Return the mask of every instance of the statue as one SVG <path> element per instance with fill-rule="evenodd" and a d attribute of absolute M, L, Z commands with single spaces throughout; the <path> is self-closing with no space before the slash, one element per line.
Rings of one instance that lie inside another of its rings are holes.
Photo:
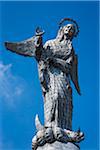
<path fill-rule="evenodd" d="M 42 125 L 41 124 L 39 120 L 38 115 L 36 115 L 35 124 L 36 124 L 37 132 L 35 136 L 33 137 L 32 142 L 32 148 L 33 150 L 37 149 L 37 147 L 46 144 L 44 143 L 48 143 L 56 141 L 66 142 L 70 141 L 75 143 L 79 142 L 84 139 L 84 135 L 80 130 L 76 131 L 72 131 L 72 112 L 73 108 L 72 99 L 72 89 L 70 84 L 70 80 L 72 81 L 79 95 L 80 93 L 81 95 L 78 80 L 78 75 L 77 71 L 78 59 L 76 54 L 75 53 L 72 43 L 73 38 L 77 36 L 79 31 L 79 28 L 76 22 L 72 19 L 68 18 L 64 18 L 59 22 L 60 27 L 58 31 L 58 33 L 55 39 L 47 41 L 43 46 L 42 37 L 44 33 L 39 27 L 36 29 L 35 36 L 34 36 L 27 40 L 20 42 L 14 42 L 16 43 L 9 42 L 5 42 L 5 45 L 7 49 L 11 51 L 24 56 L 33 57 L 37 60 L 38 65 L 39 77 L 41 84 L 44 100 L 44 115 L 45 121 L 44 126 Z M 63 25 L 64 21 L 72 22 L 72 24 Z"/>

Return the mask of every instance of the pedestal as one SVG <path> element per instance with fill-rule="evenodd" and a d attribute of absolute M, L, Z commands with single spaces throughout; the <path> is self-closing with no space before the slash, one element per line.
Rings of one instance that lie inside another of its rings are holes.
<path fill-rule="evenodd" d="M 57 141 L 56 142 L 49 144 L 51 143 L 47 143 L 43 146 L 38 147 L 37 150 L 79 150 L 80 148 L 74 144 L 70 142 L 66 143 L 62 143 Z"/>

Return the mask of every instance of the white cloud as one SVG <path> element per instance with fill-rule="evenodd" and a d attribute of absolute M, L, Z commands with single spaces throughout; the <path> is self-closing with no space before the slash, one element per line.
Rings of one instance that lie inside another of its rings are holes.
<path fill-rule="evenodd" d="M 0 97 L 3 101 L 4 102 L 5 100 L 6 105 L 10 106 L 11 107 L 16 105 L 18 101 L 18 99 L 22 99 L 20 98 L 23 94 L 25 89 L 25 82 L 21 77 L 15 76 L 12 74 L 11 70 L 12 64 L 8 64 L 6 65 L 2 63 L 4 62 L 0 61 Z"/>

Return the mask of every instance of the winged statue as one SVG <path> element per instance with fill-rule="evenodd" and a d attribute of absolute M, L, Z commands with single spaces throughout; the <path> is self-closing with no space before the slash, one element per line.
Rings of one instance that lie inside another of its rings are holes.
<path fill-rule="evenodd" d="M 73 109 L 72 98 L 72 90 L 70 81 L 71 82 L 72 81 L 79 95 L 81 94 L 79 85 L 78 80 L 78 57 L 74 50 L 72 42 L 73 38 L 77 36 L 79 31 L 79 28 L 76 22 L 72 19 L 68 18 L 65 18 L 60 21 L 59 25 L 59 29 L 57 35 L 55 39 L 49 40 L 44 44 L 43 45 L 43 41 L 42 37 L 44 33 L 44 31 L 39 27 L 38 26 L 36 30 L 34 36 L 28 39 L 21 42 L 5 42 L 5 45 L 7 49 L 17 54 L 29 57 L 33 57 L 37 60 L 38 66 L 39 77 L 43 94 L 44 100 L 44 120 L 45 118 L 44 126 L 42 126 L 39 120 L 38 116 L 36 116 L 36 126 L 38 131 L 43 131 L 47 129 L 51 129 L 53 130 L 49 130 L 55 132 L 51 135 L 53 135 L 57 138 L 58 135 L 62 134 L 62 130 L 64 135 L 66 134 L 67 139 L 78 142 L 82 140 L 83 138 L 83 133 L 79 131 L 76 132 L 72 131 L 72 113 Z M 39 132 L 33 139 L 33 145 L 35 145 L 38 138 Z M 66 20 L 68 23 L 67 25 L 63 25 Z M 54 138 L 49 138 L 52 139 Z"/>

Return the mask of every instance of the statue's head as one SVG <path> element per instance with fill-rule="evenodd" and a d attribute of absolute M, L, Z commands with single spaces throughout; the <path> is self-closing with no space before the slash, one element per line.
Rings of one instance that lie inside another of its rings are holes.
<path fill-rule="evenodd" d="M 67 24 L 67 25 L 63 27 L 63 34 L 67 36 L 72 38 L 75 34 L 75 26 L 72 24 Z"/>
<path fill-rule="evenodd" d="M 61 20 L 59 24 L 60 28 L 58 32 L 57 38 L 60 39 L 61 39 L 65 36 L 64 35 L 69 38 L 72 39 L 74 39 L 72 38 L 77 36 L 79 32 L 79 28 L 76 22 L 77 21 L 72 20 L 74 19 L 66 18 L 65 18 Z M 62 24 L 66 21 L 72 22 L 73 23 L 69 24 L 62 26 Z"/>

